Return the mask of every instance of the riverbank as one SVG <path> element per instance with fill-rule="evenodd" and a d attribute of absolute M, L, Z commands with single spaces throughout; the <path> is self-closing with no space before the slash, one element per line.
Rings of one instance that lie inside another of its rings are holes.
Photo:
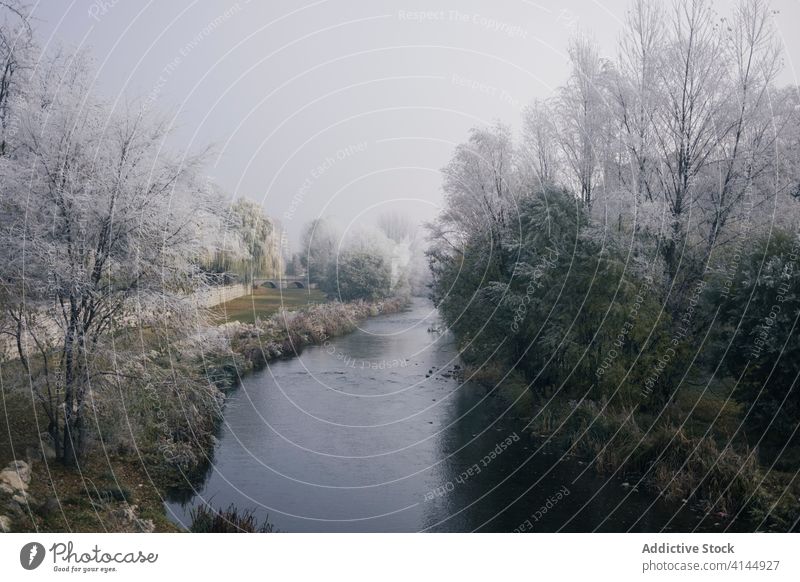
<path fill-rule="evenodd" d="M 514 371 L 508 373 L 499 366 L 489 364 L 480 368 L 466 367 L 462 374 L 482 384 L 509 403 L 515 402 L 515 411 L 528 419 L 527 432 L 552 444 L 565 455 L 580 459 L 600 475 L 616 480 L 619 487 L 630 491 L 647 490 L 668 501 L 684 503 L 709 522 L 738 529 L 732 522 L 737 520 L 755 525 L 760 530 L 789 531 L 797 527 L 797 501 L 800 497 L 800 485 L 789 467 L 796 465 L 797 447 L 785 449 L 769 456 L 747 445 L 746 438 L 740 434 L 741 411 L 732 400 L 714 391 L 682 390 L 659 413 L 649 413 L 602 399 L 563 399 L 556 393 L 535 394 L 522 374 Z"/>
<path fill-rule="evenodd" d="M 195 489 L 168 499 L 168 513 L 178 526 L 188 528 L 203 508 L 237 508 L 252 515 L 251 525 L 265 523 L 285 532 L 468 532 L 557 531 L 588 532 L 722 531 L 722 525 L 700 522 L 704 515 L 678 500 L 670 502 L 645 490 L 621 487 L 622 481 L 589 469 L 584 457 L 563 454 L 561 445 L 531 433 L 530 418 L 508 404 L 516 398 L 513 383 L 504 383 L 495 391 L 468 375 L 462 376 L 458 347 L 451 333 L 443 331 L 439 314 L 429 301 L 417 299 L 401 313 L 368 319 L 354 332 L 305 350 L 301 358 L 287 359 L 244 379 L 240 388 L 230 394 L 212 470 Z M 522 406 L 533 409 L 530 390 L 520 393 Z M 562 491 L 570 492 L 553 507 L 541 508 Z"/>
<path fill-rule="evenodd" d="M 231 323 L 209 328 L 190 338 L 149 338 L 148 368 L 139 369 L 112 398 L 98 398 L 93 415 L 93 444 L 77 471 L 65 468 L 53 459 L 53 451 L 35 428 L 45 421 L 30 394 L 21 389 L 3 391 L 0 430 L 11 438 L 0 446 L 0 469 L 15 461 L 23 461 L 26 482 L 15 488 L 0 486 L 0 514 L 3 528 L 15 531 L 178 531 L 166 517 L 162 503 L 168 489 L 191 486 L 204 473 L 213 455 L 217 431 L 222 421 L 225 393 L 236 387 L 243 377 L 277 359 L 288 359 L 302 352 L 303 348 L 352 331 L 367 317 L 403 310 L 406 302 L 400 298 L 377 302 L 329 303 L 309 306 L 293 312 L 282 311 L 253 323 Z M 4 386 L 26 383 L 8 361 L 4 365 Z"/>

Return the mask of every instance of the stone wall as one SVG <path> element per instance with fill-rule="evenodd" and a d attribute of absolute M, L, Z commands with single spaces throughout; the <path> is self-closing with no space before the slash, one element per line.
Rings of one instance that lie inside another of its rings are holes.
<path fill-rule="evenodd" d="M 224 286 L 213 287 L 195 294 L 195 299 L 199 307 L 210 308 L 240 297 L 252 294 L 252 284 L 237 284 Z M 0 357 L 15 359 L 17 355 L 16 345 L 13 339 L 7 335 L 0 335 Z M 52 320 L 42 318 L 36 323 L 40 333 L 45 331 L 45 336 L 52 338 L 58 337 L 62 333 L 62 329 Z"/>
<path fill-rule="evenodd" d="M 252 294 L 252 284 L 236 284 L 226 286 L 212 287 L 196 294 L 196 299 L 200 307 L 210 308 L 240 297 L 246 296 Z"/>

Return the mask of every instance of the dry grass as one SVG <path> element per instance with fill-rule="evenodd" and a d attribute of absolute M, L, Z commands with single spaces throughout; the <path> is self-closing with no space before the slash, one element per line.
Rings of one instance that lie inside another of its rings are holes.
<path fill-rule="evenodd" d="M 305 346 L 322 344 L 329 339 L 353 331 L 359 322 L 371 316 L 399 311 L 405 307 L 407 301 L 400 299 L 391 299 L 376 303 L 369 303 L 362 301 L 343 303 L 328 303 L 309 306 L 295 312 L 280 311 L 270 317 L 251 324 L 233 322 L 225 325 L 225 332 L 230 340 L 230 346 L 233 353 L 243 357 L 251 369 L 261 369 L 271 360 L 290 357 L 300 354 Z"/>
<path fill-rule="evenodd" d="M 265 319 L 277 313 L 281 310 L 296 310 L 300 308 L 326 302 L 326 297 L 323 292 L 315 289 L 272 289 L 257 287 L 251 295 L 238 298 L 223 304 L 213 309 L 213 315 L 218 323 L 234 322 L 254 323 L 259 319 Z"/>
<path fill-rule="evenodd" d="M 190 530 L 194 533 L 273 533 L 277 531 L 267 518 L 261 525 L 251 510 L 240 510 L 231 504 L 226 510 L 218 510 L 202 505 L 191 511 L 192 524 Z"/>

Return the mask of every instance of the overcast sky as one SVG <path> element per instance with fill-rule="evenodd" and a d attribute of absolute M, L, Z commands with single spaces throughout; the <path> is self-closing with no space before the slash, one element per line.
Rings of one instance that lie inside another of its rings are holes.
<path fill-rule="evenodd" d="M 40 44 L 89 47 L 97 62 L 97 87 L 106 97 L 123 101 L 138 99 L 175 118 L 175 147 L 197 151 L 212 142 L 217 148 L 207 172 L 232 196 L 246 196 L 262 203 L 269 214 L 280 219 L 295 242 L 305 221 L 321 215 L 332 217 L 344 225 L 366 221 L 390 209 L 421 219 L 433 218 L 441 201 L 439 171 L 470 127 L 499 119 L 518 128 L 520 108 L 534 97 L 548 96 L 567 74 L 565 49 L 568 38 L 579 28 L 593 34 L 605 55 L 613 56 L 628 0 L 581 1 L 519 0 L 490 1 L 278 0 L 95 0 L 42 0 L 34 10 Z M 795 83 L 800 66 L 800 0 L 773 0 L 773 7 L 780 12 L 776 21 L 786 47 L 786 67 L 780 82 Z M 729 2 L 718 1 L 719 12 L 726 12 Z"/>

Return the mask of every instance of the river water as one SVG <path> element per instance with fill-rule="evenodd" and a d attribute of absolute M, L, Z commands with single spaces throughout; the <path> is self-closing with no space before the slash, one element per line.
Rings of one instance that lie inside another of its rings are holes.
<path fill-rule="evenodd" d="M 564 458 L 554 446 L 524 430 L 528 422 L 494 391 L 459 379 L 453 372 L 460 363 L 452 335 L 439 332 L 438 314 L 428 300 L 417 299 L 406 312 L 370 318 L 354 333 L 333 340 L 326 346 L 306 348 L 300 357 L 271 364 L 267 369 L 249 377 L 229 396 L 219 442 L 205 481 L 194 491 L 176 492 L 166 504 L 173 521 L 188 527 L 191 508 L 200 504 L 249 509 L 284 532 L 539 531 L 719 531 L 726 526 L 682 503 L 668 503 L 642 490 L 636 491 L 621 477 L 600 476 L 581 459 Z"/>

